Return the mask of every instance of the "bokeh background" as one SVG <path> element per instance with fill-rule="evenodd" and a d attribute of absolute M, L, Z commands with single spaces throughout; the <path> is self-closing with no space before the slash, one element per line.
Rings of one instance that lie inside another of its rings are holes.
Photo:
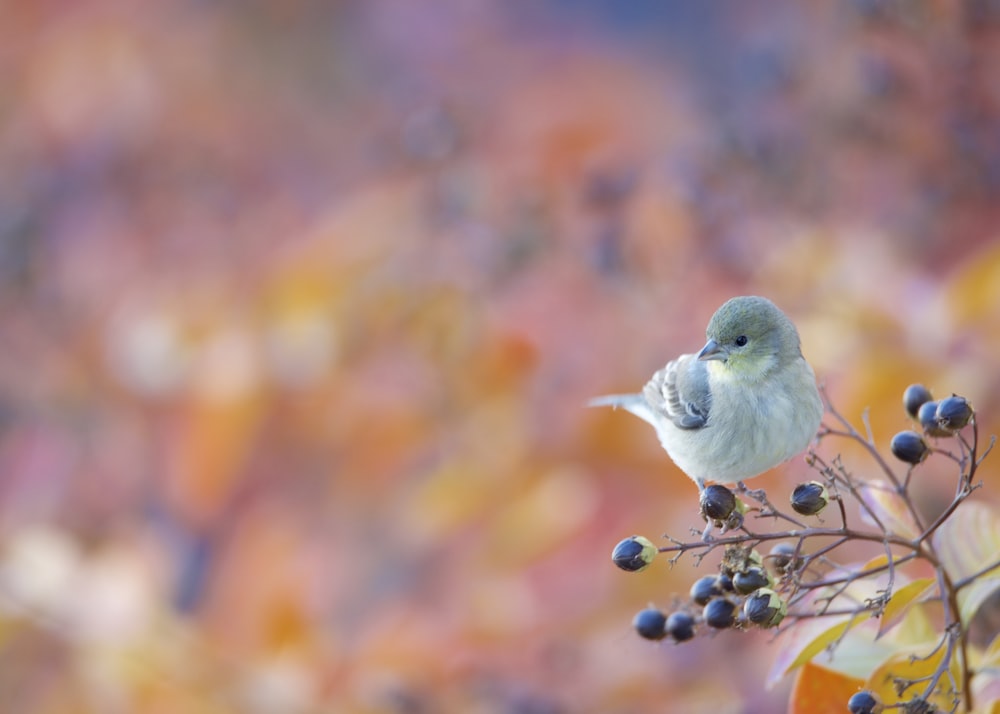
<path fill-rule="evenodd" d="M 1000 2 L 915 0 L 515 1 L 64 2 L 0 3 L 0 598 L 0 700 L 13 712 L 379 713 L 770 712 L 783 710 L 790 685 L 762 686 L 778 641 L 728 632 L 676 646 L 643 642 L 630 631 L 631 614 L 651 602 L 668 608 L 711 563 L 625 575 L 609 563 L 612 545 L 632 533 L 684 535 L 697 521 L 695 489 L 667 460 L 650 429 L 626 414 L 582 409 L 587 396 L 637 388 L 674 353 L 700 348 L 707 317 L 732 294 L 767 294 L 797 320 L 807 355 L 840 410 L 857 421 L 867 406 L 879 445 L 906 426 L 899 395 L 911 380 L 973 400 L 986 433 L 1000 431 Z M 758 481 L 778 494 L 809 473 L 798 459 Z M 931 510 L 953 487 L 932 462 L 922 496 Z M 990 465 L 981 499 L 998 488 Z"/>

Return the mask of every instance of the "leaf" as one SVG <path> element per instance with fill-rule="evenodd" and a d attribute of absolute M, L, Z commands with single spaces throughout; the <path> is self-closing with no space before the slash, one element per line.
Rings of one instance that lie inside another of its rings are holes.
<path fill-rule="evenodd" d="M 923 692 L 926 679 L 934 674 L 941 663 L 948 649 L 944 644 L 936 642 L 911 651 L 893 654 L 872 672 L 866 683 L 866 687 L 871 690 L 886 704 L 908 701 L 914 696 Z M 928 700 L 937 705 L 941 711 L 950 711 L 952 707 L 951 698 L 946 694 L 935 691 Z M 919 682 L 904 691 L 901 696 L 896 694 L 895 687 L 896 679 Z M 958 657 L 953 657 L 949 665 L 955 681 L 962 682 L 958 669 Z M 943 689 L 948 687 L 949 679 L 947 675 L 941 679 Z"/>
<path fill-rule="evenodd" d="M 887 566 L 889 561 L 888 557 L 885 553 L 881 553 L 864 564 L 859 570 L 859 572 L 873 571 Z"/>
<path fill-rule="evenodd" d="M 985 714 L 1000 714 L 1000 670 L 993 668 L 979 668 L 974 678 L 972 687 L 975 701 L 977 705 L 976 711 Z"/>
<path fill-rule="evenodd" d="M 844 636 L 847 631 L 861 618 L 857 615 L 844 615 L 833 619 L 836 623 L 831 626 L 828 619 L 816 620 L 811 623 L 799 622 L 791 632 L 791 637 L 782 648 L 777 657 L 768 678 L 768 685 L 773 684 L 785 675 L 810 661 L 811 659 Z"/>
<path fill-rule="evenodd" d="M 908 539 L 913 539 L 920 535 L 920 531 L 904 498 L 894 491 L 869 485 L 865 485 L 857 489 L 866 508 L 861 508 L 861 518 L 868 524 L 878 527 L 873 515 L 889 533 Z"/>
<path fill-rule="evenodd" d="M 812 663 L 806 662 L 797 674 L 790 697 L 788 714 L 843 714 L 847 700 L 862 688 L 864 681 Z"/>
<path fill-rule="evenodd" d="M 1000 586 L 1000 515 L 995 508 L 979 502 L 963 503 L 961 514 L 949 517 L 933 535 L 933 544 L 945 569 L 954 583 L 977 573 L 981 573 L 974 582 L 961 589 L 958 596 L 963 623 L 968 623 L 988 595 Z"/>
<path fill-rule="evenodd" d="M 996 590 L 1000 589 L 1000 577 L 991 577 L 983 579 L 977 579 L 970 585 L 960 591 L 959 596 L 960 618 L 963 623 L 969 623 L 983 604 Z"/>
<path fill-rule="evenodd" d="M 983 666 L 987 666 L 1000 668 L 1000 632 L 993 637 L 993 638 L 983 655 Z"/>
<path fill-rule="evenodd" d="M 881 618 L 876 639 L 881 637 L 900 622 L 907 613 L 910 606 L 936 585 L 936 578 L 928 577 L 916 580 L 896 589 L 891 598 L 885 607 Z"/>

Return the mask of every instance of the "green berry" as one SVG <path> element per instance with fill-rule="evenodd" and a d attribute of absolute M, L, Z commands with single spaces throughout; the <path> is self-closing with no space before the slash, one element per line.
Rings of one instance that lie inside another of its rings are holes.
<path fill-rule="evenodd" d="M 920 384 L 912 384 L 904 391 L 903 400 L 904 407 L 908 415 L 912 418 L 916 419 L 920 407 L 925 403 L 933 400 L 933 398 L 929 390 L 924 386 Z"/>
<path fill-rule="evenodd" d="M 911 430 L 907 430 L 898 433 L 894 436 L 891 442 L 890 447 L 891 452 L 901 461 L 914 465 L 921 463 L 927 456 L 929 452 L 928 446 L 921 435 Z"/>
<path fill-rule="evenodd" d="M 654 544 L 643 536 L 633 536 L 619 542 L 615 547 L 612 554 L 612 559 L 616 566 L 623 570 L 630 572 L 638 572 L 649 566 L 659 551 Z"/>
<path fill-rule="evenodd" d="M 640 636 L 646 639 L 653 640 L 661 640 L 666 634 L 665 627 L 667 618 L 662 612 L 654 608 L 647 608 L 636 614 L 632 623 L 633 627 Z"/>

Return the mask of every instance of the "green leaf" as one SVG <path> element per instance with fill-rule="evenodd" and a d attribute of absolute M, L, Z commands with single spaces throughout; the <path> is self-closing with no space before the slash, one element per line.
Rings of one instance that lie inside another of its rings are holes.
<path fill-rule="evenodd" d="M 936 586 L 936 578 L 928 577 L 916 580 L 896 589 L 891 598 L 885 607 L 881 618 L 876 639 L 880 638 L 891 629 L 901 622 L 912 604 Z"/>

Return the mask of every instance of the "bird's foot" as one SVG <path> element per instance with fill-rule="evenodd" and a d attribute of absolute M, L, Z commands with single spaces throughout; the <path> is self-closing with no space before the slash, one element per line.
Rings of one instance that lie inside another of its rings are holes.
<path fill-rule="evenodd" d="M 702 542 L 707 543 L 713 542 L 715 539 L 711 534 L 712 529 L 713 525 L 710 520 L 706 525 L 705 529 L 702 533 L 701 538 Z"/>

